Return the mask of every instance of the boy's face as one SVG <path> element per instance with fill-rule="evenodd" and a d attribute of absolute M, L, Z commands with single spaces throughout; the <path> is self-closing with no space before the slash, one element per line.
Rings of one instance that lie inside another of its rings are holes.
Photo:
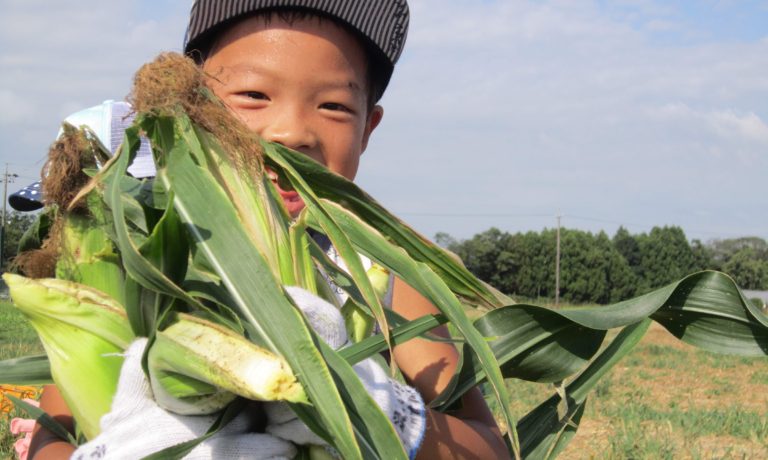
<path fill-rule="evenodd" d="M 254 17 L 243 20 L 221 34 L 203 66 L 204 70 L 214 77 L 209 83 L 216 95 L 253 130 L 266 140 L 277 142 L 307 155 L 350 180 L 355 178 L 360 156 L 365 149 L 370 135 L 381 119 L 383 112 L 379 105 L 369 111 L 366 69 L 367 61 L 362 47 L 352 35 L 331 21 L 312 18 L 287 23 L 275 15 L 268 22 L 262 17 Z M 290 214 L 295 215 L 304 207 L 296 192 L 279 190 Z"/>

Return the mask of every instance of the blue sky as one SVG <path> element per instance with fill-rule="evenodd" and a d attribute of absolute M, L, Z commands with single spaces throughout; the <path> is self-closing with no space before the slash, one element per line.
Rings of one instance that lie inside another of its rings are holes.
<path fill-rule="evenodd" d="M 768 1 L 541 0 L 537 1 L 411 0 L 412 21 L 406 49 L 383 101 L 385 117 L 363 158 L 358 182 L 382 203 L 430 238 L 440 230 L 464 239 L 493 226 L 512 232 L 552 227 L 559 212 L 566 227 L 613 233 L 620 224 L 635 232 L 648 231 L 654 225 L 681 225 L 690 238 L 708 239 L 752 235 L 768 238 L 768 71 Z M 0 0 L 0 140 L 0 160 L 21 176 L 9 190 L 38 175 L 45 152 L 63 118 L 73 111 L 127 95 L 133 71 L 161 50 L 180 50 L 189 2 L 165 0 L 126 2 L 84 0 L 62 4 L 48 0 Z"/>

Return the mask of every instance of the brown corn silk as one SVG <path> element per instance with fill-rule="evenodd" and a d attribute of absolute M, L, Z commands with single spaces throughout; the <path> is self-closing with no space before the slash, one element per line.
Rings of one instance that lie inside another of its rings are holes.
<path fill-rule="evenodd" d="M 178 53 L 162 53 L 153 61 L 142 66 L 135 75 L 133 89 L 128 99 L 136 112 L 167 116 L 176 116 L 185 113 L 197 124 L 213 134 L 235 165 L 247 174 L 258 175 L 263 172 L 263 154 L 258 135 L 251 131 L 238 119 L 229 110 L 221 101 L 212 94 L 205 82 L 215 78 L 205 73 L 190 59 Z"/>
<path fill-rule="evenodd" d="M 44 205 L 58 208 L 54 222 L 46 238 L 40 248 L 21 253 L 13 260 L 13 267 L 28 277 L 35 278 L 54 277 L 57 259 L 61 256 L 62 228 L 64 215 L 69 212 L 82 215 L 88 213 L 84 200 L 77 199 L 80 193 L 92 179 L 82 171 L 86 168 L 93 168 L 97 167 L 95 146 L 86 136 L 84 132 L 70 125 L 64 124 L 62 133 L 57 140 L 52 143 L 48 153 L 48 157 L 42 169 L 42 192 Z"/>

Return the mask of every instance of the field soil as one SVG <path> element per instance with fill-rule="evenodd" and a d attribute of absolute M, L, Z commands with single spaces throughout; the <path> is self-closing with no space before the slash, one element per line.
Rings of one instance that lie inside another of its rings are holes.
<path fill-rule="evenodd" d="M 768 458 L 768 359 L 764 357 L 754 358 L 733 357 L 706 352 L 680 342 L 660 326 L 653 324 L 639 345 L 614 368 L 596 387 L 588 399 L 586 410 L 576 436 L 560 457 L 564 459 L 724 459 L 764 460 Z M 0 301 L 0 359 L 43 352 L 34 332 L 23 318 L 10 306 Z M 522 416 L 553 393 L 552 386 L 515 381 L 508 381 L 514 402 L 513 413 Z M 14 437 L 8 432 L 8 416 L 0 415 L 0 458 L 12 458 Z"/>
<path fill-rule="evenodd" d="M 592 395 L 576 436 L 561 457 L 569 459 L 597 459 L 608 458 L 625 459 L 656 458 L 688 459 L 768 459 L 768 360 L 764 358 L 742 358 L 705 352 L 681 342 L 655 322 L 637 348 L 613 369 Z"/>

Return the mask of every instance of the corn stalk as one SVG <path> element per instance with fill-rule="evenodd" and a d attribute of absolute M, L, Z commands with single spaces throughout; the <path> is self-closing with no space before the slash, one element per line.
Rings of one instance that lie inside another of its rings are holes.
<path fill-rule="evenodd" d="M 346 458 L 405 458 L 392 426 L 364 390 L 350 364 L 416 337 L 427 337 L 430 329 L 450 321 L 462 349 L 462 361 L 449 387 L 430 404 L 434 410 L 445 411 L 469 389 L 483 382 L 500 405 L 507 428 L 510 453 L 519 458 L 552 458 L 560 452 L 576 432 L 588 392 L 605 373 L 640 340 L 650 321 L 658 322 L 683 341 L 711 350 L 735 355 L 768 355 L 768 317 L 747 301 L 730 278 L 719 272 L 701 272 L 635 299 L 604 307 L 556 310 L 534 305 L 516 304 L 479 281 L 461 263 L 395 217 L 354 184 L 300 154 L 279 145 L 262 142 L 263 162 L 301 195 L 307 206 L 298 219 L 291 222 L 263 169 L 243 168 L 242 152 L 234 152 L 180 104 L 164 110 L 139 112 L 133 127 L 126 131 L 121 153 L 101 171 L 90 204 L 96 215 L 106 216 L 98 225 L 118 260 L 124 289 L 112 295 L 121 302 L 132 333 L 163 340 L 184 313 L 209 321 L 279 357 L 297 377 L 310 404 L 293 404 L 298 415 Z M 354 345 L 336 352 L 319 341 L 284 291 L 283 285 L 301 285 L 334 302 L 319 273 L 323 272 L 350 295 L 346 311 L 377 322 L 381 332 L 366 338 L 360 332 Z M 442 314 L 407 321 L 381 306 L 379 284 L 368 278 L 359 254 L 411 285 L 438 308 Z M 518 378 L 544 383 L 565 382 L 549 400 L 519 418 L 511 413 L 505 379 Z M 233 385 L 210 378 L 198 370 L 173 368 L 171 375 L 185 375 L 173 383 L 175 397 L 217 394 L 223 389 L 251 398 Z M 47 378 L 44 357 L 0 361 L 0 383 L 40 382 Z M 125 174 L 138 148 L 140 131 L 151 140 L 158 172 L 156 180 L 138 181 Z M 348 270 L 338 268 L 306 233 L 309 228 L 329 237 Z M 191 442 L 163 453 L 178 458 L 195 446 Z M 150 366 L 168 361 L 170 354 L 149 354 Z M 479 308 L 487 313 L 470 322 L 464 309 Z M 608 329 L 623 329 L 608 345 L 604 343 Z M 56 365 L 49 352 L 53 378 Z"/>

